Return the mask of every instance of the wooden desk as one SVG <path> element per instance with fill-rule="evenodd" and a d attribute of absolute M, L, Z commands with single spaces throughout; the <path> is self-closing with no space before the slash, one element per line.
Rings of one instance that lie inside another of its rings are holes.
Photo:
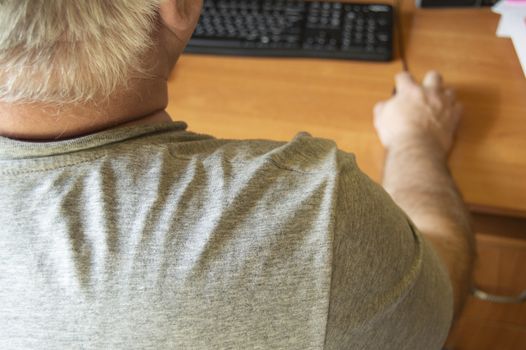
<path fill-rule="evenodd" d="M 372 125 L 372 109 L 376 102 L 390 97 L 393 87 L 393 76 L 402 69 L 400 60 L 384 63 L 298 59 L 242 58 L 183 55 L 170 80 L 170 105 L 168 109 L 174 119 L 187 121 L 191 130 L 211 134 L 223 138 L 255 138 L 289 140 L 299 131 L 307 131 L 316 136 L 335 140 L 341 149 L 355 153 L 362 169 L 378 182 L 381 178 L 384 152 Z M 526 217 L 526 80 L 523 76 L 510 40 L 496 38 L 495 31 L 499 17 L 488 10 L 414 10 L 411 2 L 406 2 L 404 9 L 404 37 L 406 37 L 407 55 L 412 72 L 420 79 L 427 69 L 435 68 L 443 72 L 447 81 L 457 88 L 460 98 L 465 105 L 465 117 L 460 127 L 458 141 L 450 160 L 451 170 L 472 210 Z"/>
<path fill-rule="evenodd" d="M 459 131 L 458 141 L 450 160 L 452 172 L 467 200 L 475 210 L 526 216 L 526 81 L 510 40 L 497 38 L 495 34 L 499 16 L 491 13 L 489 9 L 469 10 L 420 10 L 414 13 L 407 50 L 412 71 L 419 77 L 430 67 L 436 67 L 457 89 L 461 100 L 465 106 L 465 115 Z"/>

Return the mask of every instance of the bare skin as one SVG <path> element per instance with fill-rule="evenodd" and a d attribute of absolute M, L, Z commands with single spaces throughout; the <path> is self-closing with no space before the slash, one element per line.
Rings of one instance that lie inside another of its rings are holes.
<path fill-rule="evenodd" d="M 422 85 L 417 84 L 408 73 L 400 73 L 396 79 L 397 94 L 388 101 L 380 103 L 375 107 L 375 126 L 382 142 L 387 150 L 383 185 L 402 209 L 406 212 L 425 237 L 430 241 L 447 268 L 453 288 L 454 294 L 455 315 L 458 316 L 470 290 L 475 251 L 474 237 L 471 229 L 469 215 L 447 167 L 447 156 L 452 146 L 461 111 L 461 107 L 456 101 L 453 91 L 444 86 L 440 74 L 429 71 Z"/>
<path fill-rule="evenodd" d="M 14 104 L 0 103 L 0 135 L 16 139 L 40 141 L 48 141 L 72 138 L 115 127 L 133 124 L 148 124 L 162 122 L 169 122 L 172 118 L 164 111 L 168 103 L 167 83 L 170 73 L 191 35 L 198 20 L 202 4 L 202 0 L 170 0 L 163 2 L 160 11 L 161 23 L 160 23 L 152 50 L 146 54 L 145 60 L 154 70 L 154 78 L 131 80 L 129 87 L 115 92 L 109 99 L 81 105 L 66 105 L 60 106 L 37 103 L 29 104 Z"/>

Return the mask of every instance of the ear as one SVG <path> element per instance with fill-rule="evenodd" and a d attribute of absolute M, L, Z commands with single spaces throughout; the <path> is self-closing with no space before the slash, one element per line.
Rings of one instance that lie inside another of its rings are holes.
<path fill-rule="evenodd" d="M 194 30 L 199 18 L 203 0 L 163 0 L 160 5 L 160 11 L 159 9 L 160 16 L 165 26 L 181 40 L 185 42 L 189 40 Z"/>

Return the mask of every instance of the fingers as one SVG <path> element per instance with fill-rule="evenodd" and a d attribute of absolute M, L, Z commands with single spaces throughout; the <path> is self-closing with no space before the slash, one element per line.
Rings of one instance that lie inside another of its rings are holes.
<path fill-rule="evenodd" d="M 443 79 L 441 75 L 436 71 L 429 71 L 425 76 L 423 81 L 423 85 L 424 87 L 432 90 L 439 91 L 442 89 L 443 85 Z"/>
<path fill-rule="evenodd" d="M 378 130 L 380 126 L 380 118 L 381 114 L 384 109 L 385 105 L 385 102 L 378 102 L 374 107 L 373 119 L 373 123 L 376 129 Z"/>
<path fill-rule="evenodd" d="M 397 74 L 395 78 L 396 88 L 397 92 L 401 92 L 406 91 L 415 87 L 416 84 L 409 72 L 400 72 L 402 73 Z"/>
<path fill-rule="evenodd" d="M 376 116 L 380 115 L 384 108 L 385 104 L 385 102 L 378 102 L 374 107 L 374 115 Z"/>
<path fill-rule="evenodd" d="M 447 88 L 444 92 L 444 94 L 446 102 L 450 105 L 454 104 L 456 100 L 456 95 L 455 90 L 451 88 Z"/>
<path fill-rule="evenodd" d="M 456 103 L 453 108 L 453 120 L 455 125 L 455 129 L 457 128 L 464 110 L 463 105 L 459 103 Z"/>
<path fill-rule="evenodd" d="M 440 73 L 436 71 L 432 70 L 427 73 L 424 78 L 422 85 L 424 87 L 432 90 L 439 91 L 443 88 L 443 79 Z M 396 87 L 397 91 L 402 91 L 410 89 L 419 85 L 415 82 L 410 73 L 406 72 L 401 73 L 397 74 L 395 79 L 396 83 Z"/>
<path fill-rule="evenodd" d="M 428 72 L 425 76 L 423 80 L 422 85 L 427 92 L 428 92 L 427 97 L 430 102 L 435 105 L 438 109 L 443 108 L 453 108 L 456 103 L 456 95 L 454 89 L 449 87 L 445 86 L 441 74 L 433 70 Z M 434 104 L 433 101 L 437 101 Z"/>

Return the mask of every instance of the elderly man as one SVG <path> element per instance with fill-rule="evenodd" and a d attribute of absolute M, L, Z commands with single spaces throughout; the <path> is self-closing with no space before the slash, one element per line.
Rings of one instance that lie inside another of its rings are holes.
<path fill-rule="evenodd" d="M 396 76 L 397 95 L 376 107 L 374 123 L 387 152 L 384 186 L 392 197 L 358 170 L 353 155 L 338 150 L 333 142 L 301 134 L 288 143 L 265 141 L 227 141 L 188 132 L 184 123 L 173 123 L 167 113 L 167 77 L 194 29 L 202 2 L 194 0 L 118 0 L 112 1 L 0 0 L 0 258 L 0 349 L 440 349 L 469 288 L 473 243 L 466 212 L 445 164 L 459 116 L 458 104 L 437 73 L 429 73 L 421 86 L 407 74 Z"/>

